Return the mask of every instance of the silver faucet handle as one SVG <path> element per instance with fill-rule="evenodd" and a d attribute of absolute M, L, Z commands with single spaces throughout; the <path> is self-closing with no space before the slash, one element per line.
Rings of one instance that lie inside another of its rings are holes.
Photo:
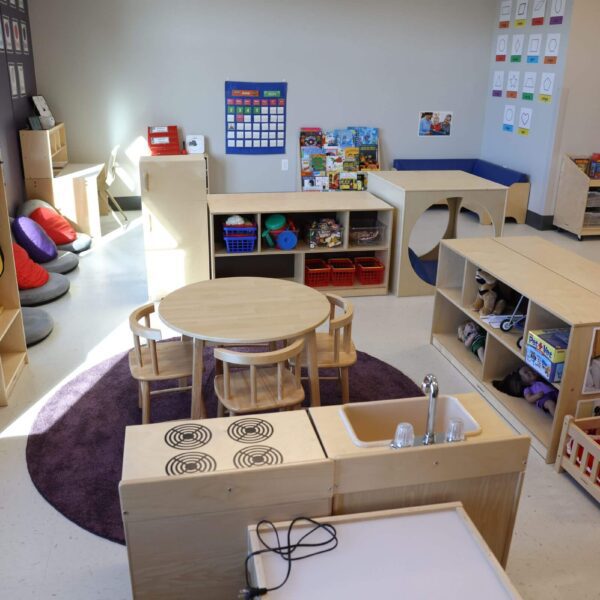
<path fill-rule="evenodd" d="M 426 394 L 430 394 L 434 397 L 437 397 L 439 389 L 438 381 L 436 376 L 432 374 L 427 374 L 424 378 L 422 384 L 422 391 Z"/>

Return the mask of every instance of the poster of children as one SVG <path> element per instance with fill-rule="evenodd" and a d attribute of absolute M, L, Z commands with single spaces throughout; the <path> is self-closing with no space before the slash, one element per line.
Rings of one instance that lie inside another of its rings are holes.
<path fill-rule="evenodd" d="M 424 111 L 420 112 L 419 123 L 419 136 L 450 136 L 453 119 L 453 112 L 440 110 L 441 111 Z"/>

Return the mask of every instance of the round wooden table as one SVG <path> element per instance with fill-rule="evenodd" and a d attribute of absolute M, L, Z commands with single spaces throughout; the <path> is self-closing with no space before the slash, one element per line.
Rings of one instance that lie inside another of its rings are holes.
<path fill-rule="evenodd" d="M 320 398 L 315 329 L 329 317 L 330 306 L 326 297 L 318 291 L 301 284 L 279 279 L 248 277 L 233 277 L 198 282 L 176 290 L 160 301 L 158 308 L 159 317 L 170 328 L 193 339 L 192 419 L 206 418 L 206 411 L 202 397 L 203 353 L 206 341 L 220 344 L 252 344 L 290 339 L 305 336 L 312 406 L 320 406 Z"/>

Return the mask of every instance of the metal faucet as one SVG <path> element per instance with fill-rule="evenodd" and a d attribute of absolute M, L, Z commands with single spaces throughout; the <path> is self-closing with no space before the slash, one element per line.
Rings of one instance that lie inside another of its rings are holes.
<path fill-rule="evenodd" d="M 422 390 L 424 394 L 429 396 L 428 414 L 426 432 L 423 438 L 423 445 L 430 445 L 435 443 L 435 426 L 436 404 L 439 388 L 438 382 L 436 376 L 432 374 L 427 374 L 422 383 Z"/>

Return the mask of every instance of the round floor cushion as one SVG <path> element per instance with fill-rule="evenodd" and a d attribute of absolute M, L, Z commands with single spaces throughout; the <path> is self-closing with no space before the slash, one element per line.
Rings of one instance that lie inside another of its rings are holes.
<path fill-rule="evenodd" d="M 13 252 L 18 286 L 20 290 L 24 290 L 38 288 L 44 285 L 48 282 L 49 276 L 48 272 L 41 266 L 32 260 L 24 249 L 13 241 Z"/>
<path fill-rule="evenodd" d="M 59 250 L 57 258 L 51 261 L 44 263 L 44 268 L 49 272 L 65 274 L 77 268 L 79 262 L 79 258 L 75 253 L 61 250 Z"/>
<path fill-rule="evenodd" d="M 21 290 L 19 291 L 21 306 L 34 306 L 52 301 L 62 296 L 69 290 L 70 282 L 68 278 L 64 275 L 56 273 L 49 273 L 49 277 L 47 283 L 37 288 Z"/>
<path fill-rule="evenodd" d="M 68 244 L 74 242 L 77 238 L 77 233 L 68 220 L 58 213 L 53 209 L 46 207 L 38 207 L 30 213 L 29 218 L 36 222 L 57 245 L 64 244 Z"/>
<path fill-rule="evenodd" d="M 40 308 L 26 307 L 22 307 L 22 311 L 24 326 L 26 342 L 27 347 L 37 344 L 46 338 L 52 332 L 54 325 L 53 319 L 48 312 Z"/>
<path fill-rule="evenodd" d="M 55 208 L 49 203 L 39 199 L 31 199 L 24 202 L 19 209 L 19 215 L 29 217 L 32 212 L 38 208 L 43 207 L 51 210 L 57 212 Z"/>
<path fill-rule="evenodd" d="M 27 252 L 30 258 L 39 263 L 44 263 L 57 258 L 57 248 L 55 243 L 48 235 L 40 225 L 28 217 L 20 216 L 15 219 L 12 223 L 12 230 L 15 241 Z"/>
<path fill-rule="evenodd" d="M 72 252 L 76 253 L 80 253 L 90 248 L 92 241 L 91 237 L 86 234 L 81 232 L 77 232 L 77 239 L 69 244 L 64 244 L 58 245 L 58 250 L 63 250 Z"/>

